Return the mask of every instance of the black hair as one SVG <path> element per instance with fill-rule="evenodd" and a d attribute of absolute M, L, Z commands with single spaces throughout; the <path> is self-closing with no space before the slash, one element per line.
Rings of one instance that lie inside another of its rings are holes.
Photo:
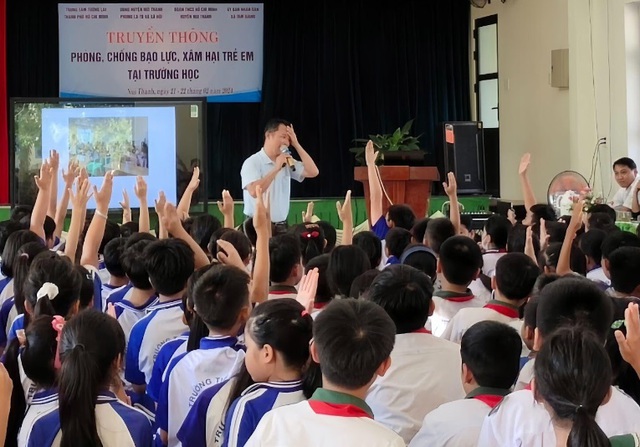
<path fill-rule="evenodd" d="M 408 205 L 400 204 L 396 204 L 390 206 L 387 211 L 388 215 L 388 220 L 393 222 L 395 227 L 403 228 L 404 229 L 409 230 L 413 227 L 416 217 L 413 211 Z"/>
<path fill-rule="evenodd" d="M 637 272 L 640 272 L 640 247 L 620 247 L 612 252 L 609 257 L 609 269 L 611 285 L 616 292 L 627 294 L 632 294 L 640 284 L 640 277 Z"/>
<path fill-rule="evenodd" d="M 426 231 L 430 218 L 428 217 L 424 217 L 416 220 L 411 230 L 412 235 L 415 241 L 421 243 L 423 242 Z"/>
<path fill-rule="evenodd" d="M 252 246 L 256 247 L 257 238 L 257 234 L 255 228 L 253 224 L 253 218 L 249 217 L 244 221 L 240 227 L 240 231 L 248 237 L 251 242 Z"/>
<path fill-rule="evenodd" d="M 281 234 L 271 238 L 269 242 L 270 276 L 271 283 L 280 283 L 286 281 L 290 276 L 294 267 L 300 264 L 302 256 L 300 243 L 294 235 L 288 234 Z"/>
<path fill-rule="evenodd" d="M 524 253 L 526 246 L 526 232 L 528 227 L 520 223 L 513 226 L 508 235 L 506 248 L 507 252 Z M 540 243 L 539 236 L 534 232 L 532 235 L 532 239 L 535 257 L 539 256 L 540 250 Z"/>
<path fill-rule="evenodd" d="M 376 268 L 371 269 L 366 271 L 354 279 L 351 286 L 349 297 L 353 298 L 358 299 L 362 298 L 366 296 L 372 283 L 377 276 L 382 272 Z"/>
<path fill-rule="evenodd" d="M 371 231 L 362 231 L 354 234 L 352 244 L 361 248 L 367 253 L 372 269 L 380 265 L 382 257 L 382 245 L 381 241 L 376 234 Z"/>
<path fill-rule="evenodd" d="M 164 239 L 153 242 L 146 247 L 144 252 L 145 262 L 145 266 L 148 273 L 151 284 L 158 294 L 166 296 L 172 296 L 184 290 L 188 279 L 195 269 L 195 264 L 194 253 L 187 243 L 178 239 Z"/>
<path fill-rule="evenodd" d="M 127 241 L 125 238 L 117 238 L 110 241 L 104 248 L 104 261 L 105 267 L 111 276 L 119 278 L 124 278 L 126 274 L 121 261 L 123 254 L 124 254 Z"/>
<path fill-rule="evenodd" d="M 492 244 L 498 249 L 506 249 L 509 233 L 512 228 L 511 222 L 504 216 L 497 214 L 492 214 L 486 221 L 484 227 L 484 232 L 491 237 Z"/>
<path fill-rule="evenodd" d="M 332 384 L 347 389 L 359 389 L 371 382 L 377 370 L 389 357 L 394 346 L 396 329 L 392 320 L 380 306 L 370 301 L 350 299 L 333 300 L 316 318 L 313 329 L 313 337 L 323 377 Z"/>
<path fill-rule="evenodd" d="M 473 220 L 472 216 L 467 214 L 461 214 L 460 217 L 460 225 L 466 228 L 467 232 L 472 230 L 472 226 Z"/>
<path fill-rule="evenodd" d="M 295 226 L 290 229 L 289 232 L 298 238 L 301 248 L 303 263 L 306 266 L 309 261 L 315 257 L 323 254 L 325 243 L 324 231 L 317 223 L 303 223 Z"/>
<path fill-rule="evenodd" d="M 482 252 L 476 243 L 469 238 L 462 236 L 455 236 L 446 240 L 441 246 L 439 259 L 444 277 L 451 283 L 456 285 L 465 286 L 471 283 L 475 278 L 483 264 Z"/>
<path fill-rule="evenodd" d="M 29 230 L 19 230 L 12 233 L 7 239 L 6 244 L 2 253 L 2 265 L 0 266 L 0 270 L 5 277 L 13 278 L 14 273 L 13 270 L 13 265 L 16 259 L 19 248 L 29 242 L 39 242 L 44 245 L 44 241 L 35 233 Z"/>
<path fill-rule="evenodd" d="M 215 216 L 208 214 L 202 214 L 193 217 L 193 222 L 189 231 L 190 236 L 196 241 L 205 252 L 208 252 L 208 247 L 212 234 L 222 226 L 221 222 Z"/>
<path fill-rule="evenodd" d="M 68 258 L 47 250 L 37 255 L 32 262 L 25 286 L 25 298 L 29 303 L 33 312 L 30 318 L 34 319 L 41 315 L 59 315 L 66 318 L 70 316 L 79 298 L 81 286 L 81 280 L 79 272 L 75 269 L 74 265 Z M 58 289 L 57 296 L 43 295 L 38 297 L 39 292 L 45 283 L 53 283 Z M 27 322 L 25 314 L 25 327 Z"/>
<path fill-rule="evenodd" d="M 520 356 L 522 348 L 522 339 L 515 329 L 503 323 L 492 321 L 481 321 L 471 326 L 462 336 L 460 350 L 462 362 L 472 373 L 478 386 L 505 389 L 510 389 L 518 377 L 520 366 Z"/>
<path fill-rule="evenodd" d="M 241 259 L 244 263 L 249 260 L 253 252 L 253 247 L 248 237 L 241 232 L 233 229 L 228 229 L 228 231 L 224 231 L 217 239 L 226 241 L 232 244 L 238 253 Z M 216 245 L 212 247 L 214 250 L 211 254 L 217 253 L 217 240 L 215 241 Z"/>
<path fill-rule="evenodd" d="M 56 229 L 56 225 L 55 220 L 51 217 L 47 215 L 46 215 L 44 220 L 43 227 L 44 232 L 45 236 L 45 240 L 52 240 Z"/>
<path fill-rule="evenodd" d="M 187 281 L 187 290 L 185 295 L 183 304 L 185 319 L 190 329 L 187 344 L 187 351 L 189 352 L 199 348 L 201 339 L 209 335 L 209 330 L 204 322 L 194 310 L 195 308 L 194 294 L 195 292 L 194 288 L 196 283 L 200 277 L 213 268 L 216 264 L 209 264 L 194 271 Z"/>
<path fill-rule="evenodd" d="M 150 290 L 153 288 L 149 280 L 150 276 L 146 267 L 147 258 L 145 254 L 145 249 L 151 244 L 156 242 L 148 240 L 141 240 L 123 250 L 119 259 L 120 261 L 123 272 L 129 280 L 133 287 L 142 290 Z"/>
<path fill-rule="evenodd" d="M 616 230 L 608 234 L 602 243 L 601 247 L 602 255 L 602 259 L 608 259 L 612 252 L 621 247 L 640 247 L 640 238 L 632 233 L 620 230 Z"/>
<path fill-rule="evenodd" d="M 207 251 L 212 259 L 216 257 L 217 252 L 219 251 L 219 247 L 217 246 L 217 242 L 223 234 L 233 230 L 230 228 L 222 227 L 217 230 L 213 232 L 210 239 L 208 244 Z M 242 234 L 246 237 L 243 232 L 239 232 Z"/>
<path fill-rule="evenodd" d="M 399 259 L 405 249 L 411 242 L 412 235 L 409 231 L 403 228 L 395 227 L 390 229 L 385 237 L 386 248 L 388 249 L 390 255 Z"/>
<path fill-rule="evenodd" d="M 246 334 L 260 347 L 268 344 L 281 355 L 287 367 L 297 370 L 304 377 L 310 358 L 309 345 L 313 335 L 313 319 L 305 310 L 303 306 L 294 299 L 284 298 L 265 302 L 254 308 L 246 325 Z M 317 383 L 305 389 L 305 396 L 309 399 L 319 384 Z"/>
<path fill-rule="evenodd" d="M 401 263 L 418 269 L 428 275 L 432 281 L 436 279 L 437 271 L 437 259 L 434 252 L 423 244 L 415 243 L 407 246 L 400 258 Z"/>
<path fill-rule="evenodd" d="M 542 398 L 553 411 L 557 419 L 561 421 L 571 420 L 572 425 L 567 442 L 568 447 L 607 447 L 611 445 L 607 437 L 595 420 L 597 411 L 610 391 L 612 373 L 610 361 L 600 339 L 585 327 L 575 326 L 560 328 L 546 340 L 536 357 L 535 366 L 535 393 Z"/>
<path fill-rule="evenodd" d="M 191 229 L 193 225 L 194 219 L 193 217 L 188 217 L 182 221 L 182 225 L 184 230 L 191 235 Z"/>
<path fill-rule="evenodd" d="M 330 301 L 333 297 L 328 281 L 327 274 L 328 267 L 330 258 L 330 254 L 323 254 L 313 258 L 305 267 L 305 273 L 308 273 L 311 269 L 317 268 L 319 273 L 315 299 L 315 303 L 325 303 Z"/>
<path fill-rule="evenodd" d="M 329 222 L 321 220 L 316 222 L 323 230 L 326 243 L 324 250 L 324 253 L 329 253 L 335 248 L 337 241 L 337 232 L 335 227 Z"/>
<path fill-rule="evenodd" d="M 24 305 L 25 299 L 25 285 L 28 277 L 30 265 L 38 254 L 49 251 L 40 241 L 37 242 L 28 242 L 19 248 L 13 266 L 13 273 L 14 303 L 19 314 L 25 314 L 25 309 Z"/>
<path fill-rule="evenodd" d="M 523 253 L 507 253 L 499 258 L 496 264 L 495 276 L 497 288 L 503 297 L 510 300 L 519 301 L 530 296 L 536 281 L 540 273 L 538 265 L 528 256 Z"/>
<path fill-rule="evenodd" d="M 377 275 L 373 281 L 367 294 L 367 299 L 381 306 L 393 320 L 398 334 L 409 333 L 424 327 L 428 318 L 434 288 L 430 278 L 422 272 L 412 267 L 404 265 L 390 265 Z"/>
<path fill-rule="evenodd" d="M 540 257 L 541 258 L 541 267 L 545 266 L 553 269 L 554 273 L 557 266 L 563 244 L 559 242 L 549 244 Z M 578 245 L 574 242 L 571 247 L 570 258 L 570 267 L 573 272 L 578 273 L 582 275 L 586 275 L 586 259 L 584 253 L 579 249 Z"/>
<path fill-rule="evenodd" d="M 591 229 L 581 236 L 579 242 L 579 246 L 584 255 L 592 259 L 595 264 L 600 265 L 602 258 L 602 245 L 606 236 L 605 231 L 598 229 Z"/>
<path fill-rule="evenodd" d="M 139 224 L 138 222 L 130 221 L 131 222 L 124 223 L 120 225 L 120 236 L 123 238 L 127 238 L 134 234 L 139 232 Z"/>
<path fill-rule="evenodd" d="M 95 284 L 93 274 L 84 267 L 80 265 L 74 265 L 79 274 L 81 281 L 81 285 L 79 297 L 79 310 L 82 310 L 93 305 L 95 298 Z"/>
<path fill-rule="evenodd" d="M 636 163 L 630 158 L 628 157 L 623 157 L 618 159 L 613 163 L 612 167 L 615 171 L 615 166 L 624 166 L 630 169 L 630 170 L 634 170 L 637 169 Z"/>
<path fill-rule="evenodd" d="M 541 218 L 546 221 L 555 221 L 557 218 L 555 210 L 552 205 L 546 204 L 534 204 L 529 211 L 533 214 L 533 223 L 539 222 Z"/>
<path fill-rule="evenodd" d="M 351 245 L 342 245 L 335 248 L 330 255 L 329 265 L 327 271 L 327 276 L 330 289 L 333 295 L 348 296 L 350 292 L 352 283 L 355 278 L 366 271 L 372 268 L 367 254 L 359 247 Z"/>
<path fill-rule="evenodd" d="M 249 275 L 239 268 L 227 265 L 220 264 L 212 267 L 196 280 L 193 289 L 194 310 L 208 327 L 223 330 L 228 330 L 234 326 L 242 309 L 250 306 L 249 295 Z"/>
<path fill-rule="evenodd" d="M 434 219 L 430 219 L 428 223 L 423 242 L 437 254 L 439 254 L 443 243 L 450 238 L 457 235 L 456 234 L 455 228 L 450 220 L 446 218 L 438 218 Z"/>
<path fill-rule="evenodd" d="M 60 353 L 61 367 L 58 378 L 59 396 L 59 413 L 62 436 L 60 446 L 67 447 L 80 445 L 103 446 L 97 431 L 95 407 L 99 391 L 110 384 L 113 379 L 113 365 L 115 360 L 125 352 L 125 335 L 119 323 L 112 317 L 94 309 L 87 309 L 69 321 L 63 328 L 60 343 Z"/>
<path fill-rule="evenodd" d="M 291 125 L 291 123 L 285 119 L 279 118 L 275 117 L 277 118 L 272 118 L 267 121 L 265 125 L 264 132 L 264 133 L 268 133 L 277 131 L 280 125 L 289 126 Z"/>
<path fill-rule="evenodd" d="M 149 233 L 135 233 L 130 236 L 130 237 L 126 239 L 125 249 L 138 242 L 142 240 L 155 241 L 159 240 L 156 237 Z"/>
<path fill-rule="evenodd" d="M 561 326 L 568 324 L 580 324 L 594 331 L 604 342 L 609 328 L 612 323 L 613 311 L 611 300 L 598 287 L 594 282 L 587 279 L 574 276 L 567 276 L 559 279 L 546 286 L 540 291 L 536 316 L 536 325 L 541 335 L 547 336 Z"/>
<path fill-rule="evenodd" d="M 550 220 L 545 222 L 546 231 L 549 237 L 549 243 L 556 242 L 562 242 L 564 241 L 567 229 L 567 224 L 557 221 L 552 221 Z"/>
<path fill-rule="evenodd" d="M 16 222 L 21 221 L 23 218 L 31 216 L 33 209 L 33 205 L 17 205 L 11 210 L 10 219 Z"/>
<path fill-rule="evenodd" d="M 104 232 L 98 251 L 99 255 L 104 253 L 104 248 L 108 242 L 116 238 L 120 238 L 120 226 L 116 223 L 107 219 Z M 86 231 L 84 234 L 86 235 Z"/>
<path fill-rule="evenodd" d="M 532 328 L 536 328 L 536 316 L 537 310 L 538 300 L 537 296 L 532 296 L 527 302 L 524 307 L 523 316 L 523 322 L 525 326 Z"/>
<path fill-rule="evenodd" d="M 10 235 L 17 231 L 26 229 L 25 226 L 16 221 L 12 220 L 8 220 L 0 222 L 0 253 L 3 253 L 8 239 Z"/>
<path fill-rule="evenodd" d="M 589 214 L 594 213 L 603 213 L 608 214 L 611 219 L 612 222 L 616 222 L 615 221 L 617 217 L 617 214 L 614 208 L 606 204 L 595 204 L 590 208 L 589 213 Z"/>
<path fill-rule="evenodd" d="M 618 228 L 615 225 L 615 219 L 611 219 L 611 218 L 608 214 L 599 212 L 593 212 L 588 215 L 588 226 L 589 230 L 596 229 L 602 230 L 607 232 Z"/>

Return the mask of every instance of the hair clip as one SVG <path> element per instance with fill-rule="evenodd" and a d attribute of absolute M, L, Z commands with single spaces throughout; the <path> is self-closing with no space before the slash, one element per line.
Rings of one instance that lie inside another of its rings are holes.
<path fill-rule="evenodd" d="M 59 293 L 59 289 L 57 285 L 53 283 L 49 282 L 45 282 L 40 288 L 37 293 L 37 301 L 46 296 L 51 302 L 57 297 Z"/>
<path fill-rule="evenodd" d="M 308 232 L 310 231 L 306 231 L 301 233 L 301 237 L 309 239 L 315 238 L 319 237 L 320 233 L 319 232 L 314 230 L 315 231 Z"/>
<path fill-rule="evenodd" d="M 60 359 L 59 352 L 61 333 L 65 323 L 65 319 L 60 315 L 56 315 L 52 317 L 52 327 L 56 332 L 56 340 L 57 344 L 55 356 L 54 361 L 54 367 L 56 370 L 60 369 L 61 365 Z"/>

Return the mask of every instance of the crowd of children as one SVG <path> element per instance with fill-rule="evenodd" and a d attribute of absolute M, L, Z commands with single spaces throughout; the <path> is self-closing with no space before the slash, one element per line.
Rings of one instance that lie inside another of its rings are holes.
<path fill-rule="evenodd" d="M 533 446 L 612 447 L 640 446 L 640 237 L 615 227 L 616 210 L 605 203 L 586 209 L 578 198 L 570 216 L 556 216 L 552 208 L 536 203 L 528 181 L 529 156 L 523 157 L 519 172 L 525 198 L 526 217 L 491 215 L 478 235 L 458 209 L 455 176 L 449 175 L 443 186 L 453 205 L 448 218 L 421 218 L 403 203 L 384 209 L 380 182 L 370 181 L 370 231 L 354 232 L 350 191 L 336 209 L 342 225 L 342 240 L 336 245 L 336 229 L 327 222 L 313 220 L 312 206 L 303 215 L 305 222 L 288 229 L 271 224 L 268 192 L 257 185 L 254 216 L 235 226 L 232 198 L 226 190 L 218 205 L 225 222 L 208 215 L 189 217 L 190 188 L 177 205 L 168 203 L 162 193 L 154 202 L 159 226 L 151 231 L 145 179 L 137 178 L 135 191 L 141 203 L 138 222 L 133 223 L 125 194 L 122 225 L 109 221 L 107 214 L 113 191 L 113 174 L 107 173 L 100 188 L 91 188 L 87 173 L 71 163 L 63 174 L 65 192 L 57 202 L 58 155 L 52 151 L 35 180 L 39 191 L 34 207 L 15 207 L 9 220 L 0 223 L 1 278 L 0 283 L 0 441 L 6 446 L 361 446 L 462 447 Z M 624 177 L 616 206 L 640 207 L 623 192 L 637 184 Z M 376 153 L 370 141 L 365 152 L 370 178 L 375 178 Z M 63 241 L 61 226 L 69 202 L 73 212 Z M 614 165 L 615 170 L 636 168 L 625 158 Z M 95 198 L 96 210 L 87 212 L 89 196 Z M 196 168 L 191 184 L 197 186 L 199 173 Z"/>

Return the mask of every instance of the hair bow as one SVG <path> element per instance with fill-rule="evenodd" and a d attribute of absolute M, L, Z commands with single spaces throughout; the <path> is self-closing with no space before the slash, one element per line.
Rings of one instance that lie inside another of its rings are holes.
<path fill-rule="evenodd" d="M 304 238 L 310 239 L 319 237 L 320 233 L 317 231 L 315 230 L 310 232 L 308 231 L 302 232 L 301 235 Z"/>
<path fill-rule="evenodd" d="M 37 300 L 38 300 L 46 296 L 50 301 L 54 300 L 58 296 L 59 292 L 58 286 L 53 283 L 49 282 L 45 282 L 40 288 L 37 293 Z"/>

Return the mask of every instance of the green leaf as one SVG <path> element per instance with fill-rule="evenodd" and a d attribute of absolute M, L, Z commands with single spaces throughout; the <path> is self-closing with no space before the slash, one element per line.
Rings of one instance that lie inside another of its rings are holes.
<path fill-rule="evenodd" d="M 410 129 L 411 129 L 414 119 L 410 119 L 407 123 L 406 122 L 402 128 L 402 133 L 406 135 L 408 134 Z"/>

